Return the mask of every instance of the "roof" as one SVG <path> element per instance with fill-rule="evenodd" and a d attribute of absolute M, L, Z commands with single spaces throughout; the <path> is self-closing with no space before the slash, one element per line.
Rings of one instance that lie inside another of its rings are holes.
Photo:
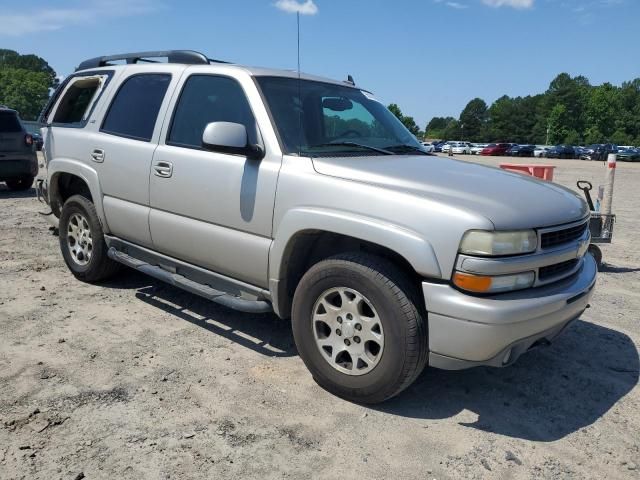
<path fill-rule="evenodd" d="M 295 70 L 285 70 L 246 66 L 218 60 L 213 60 L 198 52 L 187 50 L 169 50 L 161 51 L 138 52 L 96 57 L 81 62 L 75 72 L 104 68 L 117 69 L 134 67 L 136 65 L 165 65 L 176 64 L 204 66 L 208 65 L 225 68 L 242 69 L 254 77 L 265 76 L 271 76 L 315 81 L 349 87 L 358 88 L 349 81 L 341 81 L 299 72 Z M 153 58 L 166 58 L 169 62 L 159 62 Z M 115 61 L 125 61 L 125 64 L 111 64 Z"/>

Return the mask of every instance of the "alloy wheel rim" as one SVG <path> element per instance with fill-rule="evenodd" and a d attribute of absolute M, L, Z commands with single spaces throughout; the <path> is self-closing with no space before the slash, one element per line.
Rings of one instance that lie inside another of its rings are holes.
<path fill-rule="evenodd" d="M 324 360 L 337 370 L 348 375 L 363 375 L 372 371 L 379 364 L 384 348 L 384 333 L 381 320 L 373 304 L 363 295 L 355 289 L 344 287 L 337 287 L 324 291 L 315 302 L 312 313 L 312 328 L 316 345 Z"/>
<path fill-rule="evenodd" d="M 82 266 L 87 265 L 91 259 L 93 246 L 90 226 L 85 216 L 79 213 L 74 213 L 69 220 L 67 230 L 67 246 L 75 263 Z"/>

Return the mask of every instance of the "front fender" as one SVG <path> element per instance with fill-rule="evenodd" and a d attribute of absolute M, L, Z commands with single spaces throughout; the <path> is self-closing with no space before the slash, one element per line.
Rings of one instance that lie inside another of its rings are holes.
<path fill-rule="evenodd" d="M 426 277 L 441 278 L 441 271 L 434 251 L 430 243 L 414 231 L 378 219 L 361 216 L 350 212 L 310 207 L 301 207 L 289 211 L 285 214 L 276 229 L 269 259 L 269 273 L 270 279 L 279 280 L 283 278 L 285 261 L 284 256 L 290 241 L 298 234 L 305 231 L 324 231 L 348 236 L 383 246 L 392 250 L 407 260 L 412 266 L 416 272 Z"/>
<path fill-rule="evenodd" d="M 52 209 L 61 209 L 62 205 L 54 198 L 59 194 L 57 181 L 62 173 L 74 175 L 82 179 L 87 185 L 91 194 L 93 203 L 103 227 L 105 233 L 109 232 L 108 226 L 104 212 L 102 200 L 102 193 L 97 172 L 87 164 L 72 159 L 64 158 L 55 158 L 47 164 L 49 193 Z M 54 206 L 54 199 L 58 204 Z"/>

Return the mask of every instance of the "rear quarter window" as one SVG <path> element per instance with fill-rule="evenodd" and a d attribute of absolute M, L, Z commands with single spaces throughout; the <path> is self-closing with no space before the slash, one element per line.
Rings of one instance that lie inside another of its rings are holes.
<path fill-rule="evenodd" d="M 102 124 L 101 131 L 105 133 L 150 142 L 160 108 L 171 80 L 171 74 L 137 74 L 126 79 L 119 88 L 109 108 Z"/>
<path fill-rule="evenodd" d="M 17 114 L 14 112 L 4 112 L 0 111 L 0 133 L 16 133 L 22 131 L 22 127 L 18 118 Z"/>
<path fill-rule="evenodd" d="M 81 77 L 71 80 L 57 106 L 52 119 L 52 123 L 60 125 L 79 125 L 85 123 L 103 87 L 106 79 L 102 76 L 96 76 L 94 77 Z"/>

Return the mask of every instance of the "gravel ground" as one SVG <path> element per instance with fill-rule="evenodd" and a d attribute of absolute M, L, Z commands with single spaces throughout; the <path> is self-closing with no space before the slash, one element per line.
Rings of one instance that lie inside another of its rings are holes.
<path fill-rule="evenodd" d="M 288 323 L 270 315 L 238 314 L 129 270 L 102 286 L 79 283 L 67 270 L 59 252 L 58 241 L 38 212 L 45 209 L 32 194 L 15 194 L 0 185 L 0 479 L 191 478 L 443 479 L 524 478 L 640 479 L 640 391 L 636 387 L 639 375 L 640 249 L 640 164 L 619 164 L 614 205 L 618 218 L 613 244 L 604 249 L 606 268 L 599 278 L 591 309 L 551 346 L 528 353 L 514 366 L 503 369 L 480 368 L 456 373 L 427 369 L 415 384 L 397 398 L 371 409 L 334 398 L 316 386 L 297 355 Z M 601 163 L 557 160 L 556 181 L 572 187 L 578 178 L 602 183 L 606 171 Z M 465 159 L 493 164 L 507 159 Z"/>

